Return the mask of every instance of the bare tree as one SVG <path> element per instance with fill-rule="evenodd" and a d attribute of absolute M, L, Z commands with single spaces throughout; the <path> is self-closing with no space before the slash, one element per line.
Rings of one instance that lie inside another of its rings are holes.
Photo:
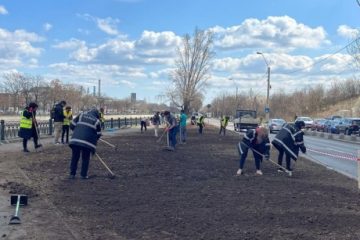
<path fill-rule="evenodd" d="M 188 34 L 185 35 L 182 40 L 182 46 L 177 49 L 178 57 L 175 63 L 176 67 L 171 76 L 172 81 L 174 85 L 174 89 L 168 91 L 168 94 L 171 100 L 178 106 L 183 106 L 184 111 L 188 114 L 191 102 L 195 100 L 196 94 L 200 92 L 205 86 L 206 81 L 209 79 L 209 72 L 210 62 L 214 54 L 211 49 L 213 41 L 213 34 L 212 32 L 195 29 L 194 34 L 192 37 Z"/>
<path fill-rule="evenodd" d="M 11 73 L 8 73 L 3 75 L 4 81 L 3 85 L 6 92 L 11 94 L 13 111 L 14 110 L 15 111 L 24 104 L 23 103 L 20 99 L 21 91 L 22 93 L 23 86 L 22 82 L 23 78 L 22 74 L 15 72 Z"/>

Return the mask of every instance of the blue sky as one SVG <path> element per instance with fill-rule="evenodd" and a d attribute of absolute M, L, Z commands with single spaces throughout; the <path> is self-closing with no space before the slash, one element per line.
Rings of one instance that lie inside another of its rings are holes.
<path fill-rule="evenodd" d="M 216 54 L 211 66 L 211 78 L 205 94 L 205 104 L 210 102 L 212 98 L 223 93 L 234 93 L 236 85 L 241 92 L 247 92 L 251 89 L 257 94 L 266 96 L 266 65 L 261 55 L 255 53 L 259 51 L 263 52 L 271 67 L 271 93 L 279 91 L 289 92 L 304 87 L 319 84 L 329 85 L 333 81 L 341 81 L 356 76 L 358 70 L 354 65 L 354 60 L 345 50 L 335 53 L 349 43 L 358 33 L 360 14 L 360 8 L 355 0 L 304 0 L 300 1 L 282 0 L 254 0 L 250 1 L 230 0 L 217 1 L 203 0 L 65 0 L 58 1 L 40 0 L 27 1 L 22 0 L 0 0 L 0 74 L 15 71 L 43 76 L 48 81 L 57 78 L 66 83 L 77 83 L 92 89 L 99 79 L 103 80 L 101 90 L 108 96 L 119 98 L 129 97 L 131 92 L 136 92 L 138 98 L 156 103 L 170 84 L 169 75 L 173 68 L 176 46 L 180 46 L 182 36 L 187 33 L 192 34 L 196 27 L 205 30 L 212 30 L 215 36 L 214 49 Z"/>

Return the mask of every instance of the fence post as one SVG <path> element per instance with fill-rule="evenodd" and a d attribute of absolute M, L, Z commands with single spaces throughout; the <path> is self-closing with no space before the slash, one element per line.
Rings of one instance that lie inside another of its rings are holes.
<path fill-rule="evenodd" d="M 49 135 L 52 135 L 53 131 L 53 127 L 52 120 L 50 117 L 49 122 Z"/>
<path fill-rule="evenodd" d="M 360 150 L 358 150 L 357 157 L 357 167 L 358 181 L 358 189 L 360 189 Z"/>
<path fill-rule="evenodd" d="M 111 117 L 110 122 L 111 129 L 113 129 L 113 117 L 112 119 Z"/>
<path fill-rule="evenodd" d="M 3 120 L 1 120 L 0 125 L 0 129 L 1 127 L 0 132 L 0 141 L 4 141 L 5 139 L 5 121 Z"/>
<path fill-rule="evenodd" d="M 120 130 L 121 126 L 121 121 L 119 117 L 118 119 L 118 127 Z"/>

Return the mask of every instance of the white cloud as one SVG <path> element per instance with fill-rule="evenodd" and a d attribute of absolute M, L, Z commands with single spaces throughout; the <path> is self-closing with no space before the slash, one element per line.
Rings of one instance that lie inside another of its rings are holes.
<path fill-rule="evenodd" d="M 53 26 L 49 23 L 46 23 L 43 25 L 43 29 L 46 31 L 50 31 L 51 30 Z"/>
<path fill-rule="evenodd" d="M 323 72 L 330 74 L 341 73 L 345 71 L 350 71 L 354 63 L 354 60 L 352 56 L 348 54 L 344 54 L 339 53 L 335 54 L 326 54 L 320 57 L 315 59 L 316 62 L 318 62 L 322 60 L 322 59 L 326 59 L 326 61 L 320 63 L 318 68 Z"/>
<path fill-rule="evenodd" d="M 4 15 L 8 14 L 8 12 L 4 6 L 0 5 L 0 15 Z"/>
<path fill-rule="evenodd" d="M 120 83 L 122 83 L 124 85 L 128 86 L 128 87 L 133 89 L 134 88 L 136 87 L 136 84 L 130 81 L 126 80 L 121 80 Z"/>
<path fill-rule="evenodd" d="M 103 19 L 97 18 L 96 20 L 98 28 L 101 30 L 106 33 L 110 35 L 118 35 L 119 33 L 116 25 L 119 21 L 118 19 L 114 19 L 107 17 L 109 18 Z"/>
<path fill-rule="evenodd" d="M 144 58 L 146 63 L 165 64 L 171 64 L 173 61 L 173 59 L 176 55 L 176 51 L 177 47 L 181 45 L 181 38 L 174 33 L 169 31 L 159 32 L 150 31 L 144 30 L 139 40 L 135 42 L 136 53 L 140 58 Z"/>
<path fill-rule="evenodd" d="M 11 66 L 20 66 L 25 63 L 27 59 L 32 59 L 39 56 L 44 49 L 38 48 L 33 46 L 32 43 L 40 42 L 44 40 L 43 38 L 34 33 L 28 32 L 24 30 L 15 30 L 13 33 L 5 29 L 0 29 L 0 58 L 1 62 L 6 62 Z"/>
<path fill-rule="evenodd" d="M 164 65 L 169 65 L 173 64 L 177 46 L 181 43 L 181 38 L 177 36 L 172 32 L 160 32 L 144 31 L 139 40 L 131 41 L 124 39 L 122 36 L 111 39 L 104 43 L 97 46 L 87 46 L 86 42 L 75 39 L 73 39 L 53 45 L 54 48 L 69 49 L 75 49 L 75 51 L 71 53 L 71 58 L 80 62 L 110 64 L 123 64 L 134 65 L 141 64 Z"/>
<path fill-rule="evenodd" d="M 316 48 L 324 44 L 329 44 L 329 42 L 326 38 L 326 33 L 323 27 L 312 28 L 303 24 L 295 22 L 296 20 L 288 16 L 271 16 L 264 20 L 260 20 L 252 18 L 244 20 L 240 25 L 224 28 L 220 26 L 216 26 L 210 29 L 215 33 L 215 46 L 222 49 L 263 48 L 281 48 L 285 49 L 302 48 Z"/>
<path fill-rule="evenodd" d="M 95 23 L 100 30 L 110 35 L 121 35 L 117 28 L 117 24 L 121 21 L 118 19 L 114 19 L 110 17 L 105 18 L 101 18 L 95 17 L 89 14 L 77 14 L 77 16 L 82 18 L 88 21 L 91 21 Z M 121 36 L 124 37 L 126 36 Z"/>
<path fill-rule="evenodd" d="M 340 25 L 337 30 L 338 35 L 339 35 L 345 38 L 351 39 L 356 38 L 359 34 L 359 30 L 357 29 L 352 28 L 346 25 Z"/>
<path fill-rule="evenodd" d="M 86 42 L 73 38 L 67 41 L 61 42 L 51 46 L 54 48 L 63 49 L 75 49 L 80 48 L 86 46 Z"/>

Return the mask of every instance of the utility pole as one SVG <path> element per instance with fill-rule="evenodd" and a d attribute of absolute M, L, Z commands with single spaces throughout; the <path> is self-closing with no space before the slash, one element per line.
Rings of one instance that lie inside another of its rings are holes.
<path fill-rule="evenodd" d="M 269 104 L 269 100 L 270 84 L 270 66 L 268 66 L 267 71 L 268 76 L 267 79 L 267 92 L 266 107 L 265 114 L 266 112 L 266 121 L 269 122 L 269 115 L 270 111 Z"/>
<path fill-rule="evenodd" d="M 270 111 L 269 104 L 269 99 L 270 83 L 270 67 L 268 63 L 268 62 L 264 56 L 265 55 L 261 52 L 257 52 L 257 54 L 261 55 L 263 58 L 267 66 L 267 96 L 266 101 L 265 114 L 267 124 L 269 121 L 269 115 Z"/>

